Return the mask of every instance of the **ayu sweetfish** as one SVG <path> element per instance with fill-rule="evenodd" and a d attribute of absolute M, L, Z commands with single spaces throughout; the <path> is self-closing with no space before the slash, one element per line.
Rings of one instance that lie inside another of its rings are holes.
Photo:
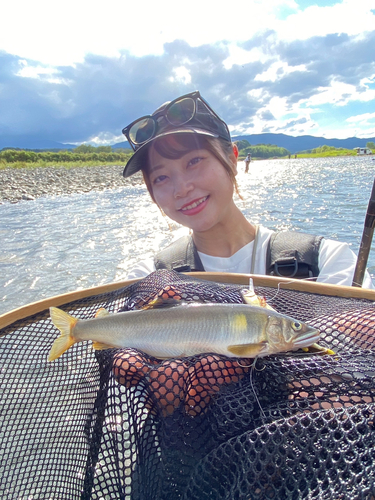
<path fill-rule="evenodd" d="M 55 360 L 74 344 L 78 342 L 92 340 L 94 349 L 123 348 L 134 348 L 161 359 L 209 353 L 214 353 L 234 357 L 260 357 L 307 347 L 316 342 L 319 337 L 319 331 L 301 322 L 270 309 L 242 304 L 206 303 L 183 303 L 176 301 L 180 304 L 169 307 L 149 307 L 143 310 L 133 310 L 120 313 L 110 314 L 104 310 L 99 310 L 95 318 L 84 320 L 78 319 L 57 308 L 50 307 L 51 320 L 62 333 L 55 341 L 49 355 L 49 361 Z"/>

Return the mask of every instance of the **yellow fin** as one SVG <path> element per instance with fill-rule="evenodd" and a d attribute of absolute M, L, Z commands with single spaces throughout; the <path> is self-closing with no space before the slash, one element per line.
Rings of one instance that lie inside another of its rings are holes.
<path fill-rule="evenodd" d="M 111 349 L 115 347 L 104 343 L 103 343 L 95 341 L 94 340 L 92 345 L 95 350 L 102 350 Z"/>
<path fill-rule="evenodd" d="M 154 309 L 159 308 L 170 307 L 181 306 L 182 304 L 186 304 L 186 302 L 184 301 L 173 298 L 168 298 L 166 299 L 161 297 L 157 297 L 150 302 L 142 307 L 142 310 Z"/>
<path fill-rule="evenodd" d="M 110 314 L 105 308 L 102 308 L 98 309 L 98 310 L 95 315 L 95 318 L 108 316 Z"/>
<path fill-rule="evenodd" d="M 60 330 L 61 334 L 54 342 L 51 349 L 50 353 L 48 357 L 48 361 L 53 361 L 59 357 L 67 350 L 73 345 L 77 342 L 73 337 L 72 332 L 78 320 L 78 319 L 59 309 L 55 307 L 50 307 L 50 316 L 53 323 L 56 327 Z"/>
<path fill-rule="evenodd" d="M 325 354 L 332 355 L 336 354 L 334 351 L 328 348 L 323 347 L 316 343 L 315 343 L 310 346 L 306 348 L 304 348 L 305 352 L 309 352 L 319 354 Z"/>
<path fill-rule="evenodd" d="M 258 343 L 256 344 L 246 344 L 234 345 L 230 345 L 227 347 L 228 351 L 235 355 L 239 357 L 254 357 L 260 354 L 264 348 L 265 347 L 265 343 Z"/>

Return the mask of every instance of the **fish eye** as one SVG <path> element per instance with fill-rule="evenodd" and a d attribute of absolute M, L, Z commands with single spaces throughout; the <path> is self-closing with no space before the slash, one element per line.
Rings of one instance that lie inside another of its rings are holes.
<path fill-rule="evenodd" d="M 302 328 L 302 323 L 301 323 L 297 321 L 293 321 L 291 324 L 293 330 L 298 331 L 300 331 Z"/>

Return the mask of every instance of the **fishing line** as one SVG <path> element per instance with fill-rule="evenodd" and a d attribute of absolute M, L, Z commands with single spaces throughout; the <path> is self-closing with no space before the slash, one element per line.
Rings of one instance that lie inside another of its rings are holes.
<path fill-rule="evenodd" d="M 293 281 L 285 282 L 279 282 L 277 287 L 277 291 L 273 297 L 268 300 L 267 298 L 267 301 L 268 303 L 272 302 L 276 298 L 280 291 L 282 285 L 292 284 L 296 281 L 294 279 Z M 314 282 L 316 281 L 316 277 L 307 277 L 309 278 L 305 278 L 298 280 L 301 281 L 309 281 Z"/>
<path fill-rule="evenodd" d="M 237 362 L 239 366 L 246 368 L 251 368 L 250 373 L 250 379 L 249 377 L 251 387 L 255 398 L 260 409 L 261 414 L 263 419 L 266 419 L 266 414 L 265 414 L 261 405 L 258 397 L 256 391 L 253 379 L 253 375 L 254 371 L 258 371 L 259 372 L 263 371 L 266 367 L 265 365 L 260 369 L 256 369 L 256 365 L 258 358 L 259 357 L 255 357 L 253 361 L 250 365 L 242 365 L 238 360 Z"/>
<path fill-rule="evenodd" d="M 258 397 L 256 391 L 255 386 L 253 380 L 253 375 L 254 371 L 262 371 L 266 368 L 265 367 L 264 365 L 262 369 L 257 370 L 256 367 L 256 363 L 258 359 L 258 357 L 256 357 L 251 365 L 250 376 L 250 384 L 253 391 L 254 396 L 260 409 L 261 415 L 264 420 L 266 419 L 266 415 L 261 405 Z"/>
<path fill-rule="evenodd" d="M 267 303 L 270 303 L 275 300 L 280 291 L 282 283 L 283 284 L 288 284 L 293 283 L 291 280 L 290 282 L 278 283 L 277 288 L 277 290 L 273 297 L 269 299 L 267 299 Z"/>

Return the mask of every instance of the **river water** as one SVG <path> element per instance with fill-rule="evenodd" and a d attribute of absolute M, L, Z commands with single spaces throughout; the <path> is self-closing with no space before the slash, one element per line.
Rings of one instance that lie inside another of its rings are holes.
<path fill-rule="evenodd" d="M 145 186 L 129 186 L 120 189 L 65 196 L 39 198 L 33 201 L 22 201 L 16 204 L 6 203 L 0 206 L 0 314 L 37 300 L 71 291 L 126 279 L 128 272 L 138 260 L 153 254 L 161 247 L 166 246 L 184 228 L 171 227 L 151 202 Z M 347 157 L 339 158 L 272 160 L 251 162 L 249 174 L 244 174 L 244 163 L 239 164 L 238 182 L 243 200 L 236 201 L 249 220 L 273 229 L 294 229 L 321 235 L 349 243 L 354 251 L 358 251 L 362 235 L 364 220 L 375 175 L 375 162 L 369 157 Z M 370 274 L 375 275 L 375 252 L 371 250 L 368 263 Z"/>

